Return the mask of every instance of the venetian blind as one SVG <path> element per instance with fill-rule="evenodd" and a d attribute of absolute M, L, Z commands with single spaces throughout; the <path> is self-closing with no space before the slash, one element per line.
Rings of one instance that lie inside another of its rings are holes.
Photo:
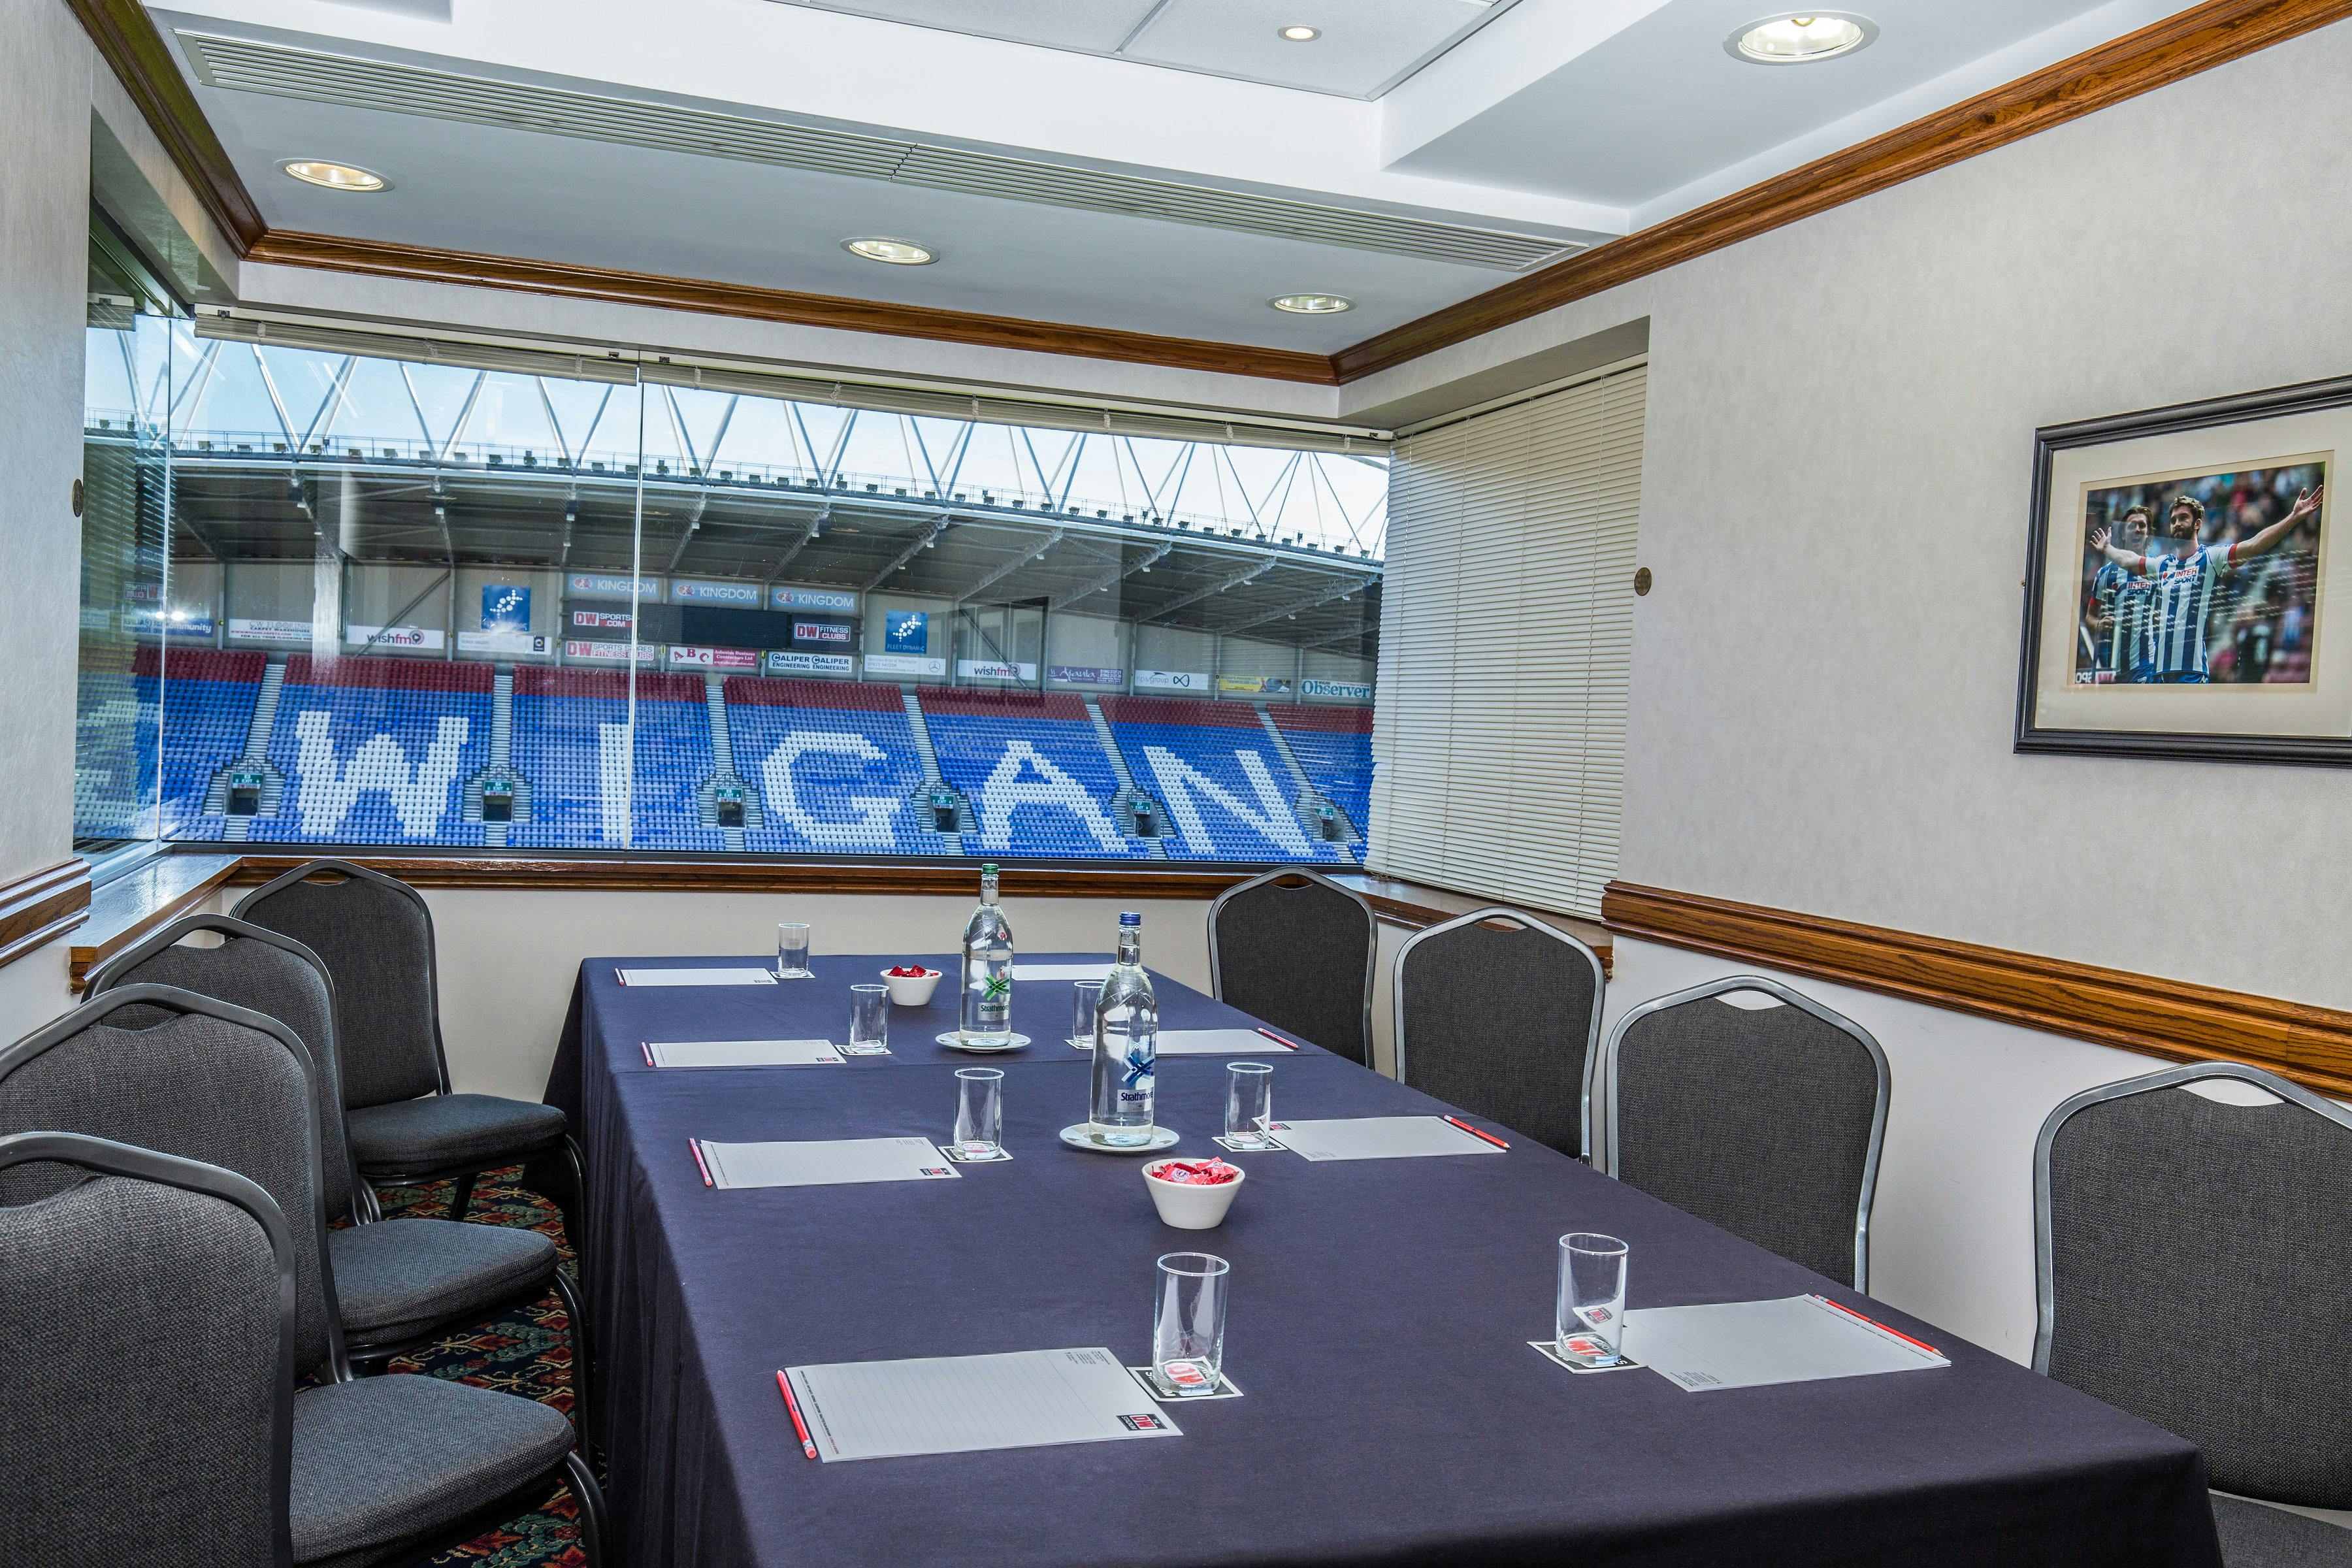
<path fill-rule="evenodd" d="M 1400 440 L 1392 461 L 1381 634 L 1370 863 L 1385 874 L 1549 910 L 1597 918 L 1603 888 L 1615 872 L 1620 832 L 1646 372 L 1642 366 Z"/>

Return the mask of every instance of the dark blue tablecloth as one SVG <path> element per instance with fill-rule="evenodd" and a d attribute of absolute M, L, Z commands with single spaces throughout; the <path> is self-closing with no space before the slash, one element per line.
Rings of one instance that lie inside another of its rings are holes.
<path fill-rule="evenodd" d="M 845 1037 L 848 984 L 869 977 L 877 960 L 817 959 L 817 979 L 772 988 L 623 989 L 615 965 L 711 960 L 588 961 L 549 1097 L 574 1112 L 590 1168 L 588 1258 L 599 1384 L 593 1419 L 609 1458 L 614 1521 L 633 1568 L 696 1564 L 1191 1568 L 1209 1564 L 1835 1565 L 2217 1567 L 2201 1458 L 2193 1446 L 1884 1306 L 1872 1313 L 1938 1346 L 1954 1364 L 1928 1372 L 1694 1395 L 1641 1370 L 1571 1377 L 1526 1345 L 1550 1333 L 1558 1236 L 1593 1229 L 1628 1239 L 1632 1306 L 1850 1292 L 1521 1138 L 1506 1156 L 1314 1163 L 1277 1152 L 1242 1156 L 1249 1179 L 1222 1229 L 1187 1234 L 1159 1225 L 1134 1161 L 1068 1150 L 1054 1132 L 1086 1115 L 1086 1058 L 1066 1046 L 1067 984 L 1019 984 L 1014 1024 L 1041 1042 L 1004 1066 L 1006 1164 L 964 1168 L 961 1181 L 722 1193 L 702 1184 L 687 1142 L 949 1134 L 959 1056 L 930 1042 L 954 1017 L 949 975 L 933 1007 L 896 1012 L 892 1056 L 835 1068 L 656 1070 L 644 1066 L 641 1039 Z M 1103 1344 L 1134 1363 L 1148 1353 L 1154 1258 L 1199 1246 L 1233 1262 L 1227 1367 L 1245 1398 L 1180 1407 L 1182 1439 L 821 1466 L 802 1457 L 774 1382 L 786 1364 Z M 1430 1113 L 1439 1102 L 1324 1052 L 1275 1059 L 1278 1118 Z M 1223 1059 L 1163 1058 L 1159 1116 L 1199 1155 L 1222 1125 Z M 1218 1003 L 1160 979 L 1167 1027 L 1247 1021 Z"/>

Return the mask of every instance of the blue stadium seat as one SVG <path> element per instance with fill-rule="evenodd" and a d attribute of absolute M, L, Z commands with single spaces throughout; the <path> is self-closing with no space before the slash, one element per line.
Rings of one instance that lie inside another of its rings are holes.
<path fill-rule="evenodd" d="M 966 853 L 1064 858 L 1137 858 L 1149 856 L 1148 843 L 1124 831 L 1132 822 L 1118 810 L 1119 785 L 1079 698 L 1065 693 L 982 692 L 927 689 L 918 692 L 941 775 L 971 802 L 976 828 L 962 839 Z"/>
<path fill-rule="evenodd" d="M 162 793 L 164 836 L 182 839 L 217 840 L 226 818 L 204 814 L 205 795 L 215 775 L 244 753 L 268 658 L 261 652 L 167 648 L 162 660 L 163 721 Z M 153 678 L 146 670 L 148 650 L 142 650 L 142 686 L 143 693 Z"/>
<path fill-rule="evenodd" d="M 727 679 L 723 691 L 736 769 L 760 795 L 764 825 L 745 831 L 746 848 L 767 852 L 940 853 L 941 840 L 920 818 L 912 800 L 923 773 L 898 689 L 866 683 L 736 677 Z"/>
<path fill-rule="evenodd" d="M 1268 710 L 1284 733 L 1285 741 L 1317 790 L 1342 807 L 1360 834 L 1369 835 L 1372 763 L 1370 709 L 1270 706 Z"/>
<path fill-rule="evenodd" d="M 625 671 L 555 669 L 527 666 L 516 669 L 511 754 L 516 773 L 530 786 L 530 821 L 510 826 L 507 842 L 514 847 L 560 848 L 622 847 L 716 850 L 725 848 L 723 831 L 702 823 L 698 795 L 716 768 L 703 681 L 692 675 L 640 672 L 637 680 L 634 755 L 628 743 L 628 674 Z"/>
<path fill-rule="evenodd" d="M 463 821 L 462 786 L 488 762 L 492 721 L 492 669 L 488 664 L 383 658 L 346 658 L 322 663 L 300 655 L 289 660 L 271 736 L 269 758 L 286 781 L 277 816 L 255 819 L 250 837 L 258 841 L 480 845 L 481 826 Z"/>
<path fill-rule="evenodd" d="M 1295 810 L 1296 783 L 1250 706 L 1175 698 L 1105 697 L 1101 706 L 1134 778 L 1161 801 L 1167 814 L 1164 844 L 1171 858 L 1255 862 L 1349 861 L 1344 847 L 1310 835 Z"/>

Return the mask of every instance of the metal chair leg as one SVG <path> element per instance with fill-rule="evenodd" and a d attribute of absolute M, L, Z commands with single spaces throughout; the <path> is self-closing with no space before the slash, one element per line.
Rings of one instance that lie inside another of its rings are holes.
<path fill-rule="evenodd" d="M 574 1357 L 572 1372 L 573 1406 L 572 1415 L 580 1448 L 584 1450 L 588 1443 L 587 1411 L 590 1378 L 590 1340 L 585 1315 L 578 1289 L 559 1265 L 553 1279 L 553 1289 L 564 1305 L 570 1319 L 570 1336 Z"/>
<path fill-rule="evenodd" d="M 583 1552 L 590 1568 L 599 1568 L 604 1560 L 604 1544 L 608 1530 L 604 1497 L 583 1455 L 577 1449 L 565 1456 L 566 1477 L 579 1504 L 580 1533 Z"/>
<path fill-rule="evenodd" d="M 465 1219 L 475 1186 L 476 1173 L 469 1172 L 456 1177 L 447 1215 L 450 1221 L 460 1222 Z"/>

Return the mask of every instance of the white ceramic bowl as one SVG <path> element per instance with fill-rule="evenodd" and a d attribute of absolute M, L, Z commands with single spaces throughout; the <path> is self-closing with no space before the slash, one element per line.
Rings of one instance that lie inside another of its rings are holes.
<path fill-rule="evenodd" d="M 1247 1175 L 1237 1167 L 1235 1180 L 1213 1185 L 1202 1185 L 1171 1182 L 1160 1178 L 1157 1173 L 1169 1161 L 1155 1161 L 1142 1167 L 1142 1173 L 1160 1220 L 1171 1228 L 1202 1230 L 1217 1227 L 1224 1219 Z"/>
<path fill-rule="evenodd" d="M 884 973 L 881 976 L 894 1005 L 918 1007 L 928 1005 L 942 975 L 942 972 L 928 971 L 921 976 L 898 976 Z"/>

